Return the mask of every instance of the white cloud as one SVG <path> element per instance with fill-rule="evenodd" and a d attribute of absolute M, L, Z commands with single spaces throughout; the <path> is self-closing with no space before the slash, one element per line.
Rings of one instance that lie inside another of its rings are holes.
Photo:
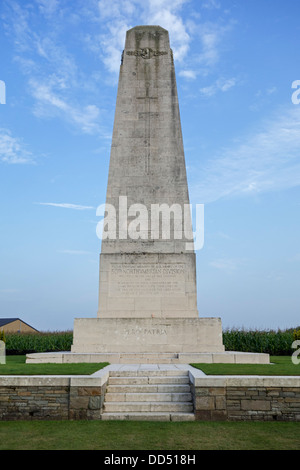
<path fill-rule="evenodd" d="M 10 164 L 18 164 L 33 163 L 34 159 L 33 154 L 28 150 L 26 148 L 23 142 L 18 138 L 12 136 L 9 130 L 5 129 L 0 129 L 0 161 Z"/>
<path fill-rule="evenodd" d="M 201 4 L 202 8 L 211 9 L 219 9 L 221 5 L 220 4 L 217 0 L 205 0 L 203 4 L 202 5 Z"/>
<path fill-rule="evenodd" d="M 9 5 L 9 12 L 5 15 L 2 11 L 2 16 L 3 24 L 5 31 L 13 35 L 14 43 L 18 50 L 22 52 L 27 52 L 30 47 L 29 47 L 31 36 L 30 38 L 28 23 L 29 14 L 27 10 L 22 8 L 17 2 L 11 1 Z"/>
<path fill-rule="evenodd" d="M 258 194 L 264 192 L 288 189 L 300 185 L 300 158 L 299 154 L 300 142 L 300 109 L 295 107 L 287 110 L 278 109 L 278 114 L 267 122 L 261 125 L 261 129 L 248 137 L 242 138 L 230 148 L 226 148 L 213 158 L 211 158 L 206 166 L 201 168 L 201 175 L 197 176 L 194 171 L 192 177 L 199 180 L 191 183 L 191 197 L 202 203 L 208 203 L 226 196 Z"/>
<path fill-rule="evenodd" d="M 221 24 L 209 22 L 204 22 L 199 29 L 199 36 L 202 50 L 198 56 L 198 61 L 201 66 L 208 68 L 214 67 L 219 60 L 220 56 L 220 47 L 226 33 L 231 29 L 232 25 L 229 23 L 225 26 Z"/>
<path fill-rule="evenodd" d="M 218 83 L 218 85 L 221 91 L 226 91 L 230 89 L 231 88 L 236 85 L 236 79 L 234 78 L 230 78 L 232 79 L 228 79 L 222 82 L 222 81 Z"/>
<path fill-rule="evenodd" d="M 40 203 L 35 203 L 41 205 L 51 206 L 69 209 L 80 210 L 90 210 L 95 208 L 91 206 L 78 205 L 76 204 L 64 203 L 48 203 L 38 202 Z"/>
<path fill-rule="evenodd" d="M 37 0 L 38 5 L 41 12 L 47 16 L 54 15 L 52 14 L 57 13 L 57 9 L 59 5 L 58 2 L 58 0 Z"/>
<path fill-rule="evenodd" d="M 193 70 L 181 70 L 180 72 L 179 70 L 179 75 L 185 78 L 193 80 L 197 78 L 197 73 Z"/>
<path fill-rule="evenodd" d="M 188 0 L 146 0 L 144 3 L 137 0 L 129 0 L 125 1 L 115 0 L 100 0 L 98 3 L 98 9 L 94 12 L 96 20 L 101 24 L 102 33 L 95 36 L 91 34 L 86 36 L 86 40 L 89 47 L 98 53 L 108 71 L 116 75 L 119 71 L 121 54 L 124 47 L 126 30 L 138 25 L 149 24 L 158 25 L 168 30 L 175 60 L 182 61 L 185 57 L 189 49 L 190 40 L 187 25 L 185 24 L 181 15 L 181 9 Z M 91 6 L 90 15 L 92 14 L 93 9 Z"/>
<path fill-rule="evenodd" d="M 98 119 L 100 112 L 99 108 L 94 105 L 88 105 L 82 108 L 77 105 L 70 104 L 63 98 L 59 96 L 59 91 L 55 92 L 52 85 L 49 83 L 40 83 L 32 78 L 29 83 L 31 88 L 32 95 L 35 97 L 36 101 L 34 112 L 39 117 L 51 115 L 56 112 L 63 116 L 65 120 L 80 128 L 83 133 L 95 133 L 99 128 Z"/>
<path fill-rule="evenodd" d="M 273 94 L 277 92 L 277 87 L 275 86 L 272 87 L 267 89 L 267 94 L 269 95 Z"/>
<path fill-rule="evenodd" d="M 186 56 L 188 52 L 191 39 L 187 31 L 187 28 L 179 14 L 179 13 L 176 9 L 176 2 L 162 2 L 166 6 L 161 5 L 159 9 L 155 9 L 153 3 L 150 3 L 150 8 L 146 20 L 148 24 L 156 24 L 164 28 L 169 31 L 170 41 L 175 60 L 182 61 Z M 177 7 L 181 7 L 183 2 L 177 2 Z"/>
<path fill-rule="evenodd" d="M 96 39 L 96 45 L 98 42 L 98 52 L 107 70 L 111 73 L 116 75 L 119 73 L 121 60 L 121 54 L 124 47 L 125 38 L 126 32 L 130 27 L 125 20 L 119 19 L 117 20 L 111 21 L 107 24 L 107 29 L 106 34 L 99 35 Z M 91 45 L 95 48 L 94 42 L 94 38 L 90 38 Z"/>
<path fill-rule="evenodd" d="M 7 31 L 14 38 L 15 48 L 15 59 L 19 64 L 24 75 L 28 82 L 27 90 L 35 100 L 32 111 L 39 117 L 58 117 L 70 123 L 82 132 L 91 134 L 99 131 L 100 110 L 95 104 L 86 102 L 87 98 L 82 91 L 88 88 L 90 79 L 77 65 L 74 53 L 69 51 L 60 36 L 60 28 L 64 33 L 65 23 L 69 17 L 66 10 L 62 9 L 57 11 L 58 4 L 57 0 L 37 0 L 38 10 L 30 8 L 13 1 L 8 4 L 8 11 L 4 17 Z M 42 31 L 36 26 L 37 22 L 42 25 Z"/>
<path fill-rule="evenodd" d="M 237 84 L 237 79 L 235 78 L 232 78 L 228 79 L 220 79 L 216 80 L 213 84 L 206 87 L 202 87 L 200 90 L 200 93 L 205 96 L 208 97 L 214 96 L 218 91 L 225 92 L 232 88 L 233 87 Z"/>

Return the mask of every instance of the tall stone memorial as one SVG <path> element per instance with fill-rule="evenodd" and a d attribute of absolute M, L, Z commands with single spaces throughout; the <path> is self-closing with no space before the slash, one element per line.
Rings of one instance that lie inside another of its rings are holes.
<path fill-rule="evenodd" d="M 200 353 L 223 352 L 221 319 L 217 318 L 200 318 L 197 309 L 196 266 L 193 244 L 191 216 L 173 56 L 167 31 L 159 26 L 137 26 L 127 31 L 125 47 L 122 56 L 112 141 L 100 262 L 99 291 L 99 306 L 97 318 L 87 318 L 75 319 L 72 353 L 97 353 L 112 361 L 131 361 L 157 362 L 174 358 L 188 359 Z"/>

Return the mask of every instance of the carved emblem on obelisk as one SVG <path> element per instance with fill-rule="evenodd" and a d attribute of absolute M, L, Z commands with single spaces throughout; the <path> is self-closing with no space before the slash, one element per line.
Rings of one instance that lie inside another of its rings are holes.
<path fill-rule="evenodd" d="M 126 55 L 140 57 L 144 59 L 149 59 L 153 57 L 169 54 L 168 53 L 167 51 L 162 51 L 154 50 L 151 48 L 146 47 L 148 48 L 143 48 L 132 51 L 128 51 L 127 50 Z"/>

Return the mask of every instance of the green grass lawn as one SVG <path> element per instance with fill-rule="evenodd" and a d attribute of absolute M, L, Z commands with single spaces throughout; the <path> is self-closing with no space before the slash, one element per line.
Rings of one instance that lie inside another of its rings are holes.
<path fill-rule="evenodd" d="M 107 363 L 90 363 L 68 364 L 25 364 L 26 356 L 6 356 L 6 364 L 0 364 L 0 375 L 89 375 L 108 365 Z M 290 356 L 271 356 L 270 360 L 273 364 L 264 364 L 260 365 L 254 364 L 191 364 L 195 367 L 201 369 L 206 375 L 300 375 L 300 365 L 293 364 Z"/>
<path fill-rule="evenodd" d="M 149 451 L 164 450 L 300 450 L 300 422 L 161 422 L 99 421 L 36 421 L 0 421 L 0 450 L 144 450 Z M 25 356 L 7 356 L 7 363 L 0 366 L 0 374 L 12 374 L 16 375 L 33 374 L 55 374 L 90 374 L 107 365 L 102 363 L 96 364 L 25 364 Z M 199 364 L 194 365 L 208 374 L 293 375 L 300 375 L 300 366 L 293 365 L 289 356 L 270 358 L 273 363 L 269 365 Z"/>
<path fill-rule="evenodd" d="M 153 422 L 121 421 L 15 421 L 13 422 L 0 422 L 0 450 L 152 450 L 293 450 L 300 450 L 300 424 L 293 422 L 214 422 Z"/>
<path fill-rule="evenodd" d="M 290 356 L 271 356 L 270 359 L 271 364 L 190 364 L 193 366 L 202 370 L 206 375 L 300 375 L 300 364 L 297 365 L 293 364 Z"/>
<path fill-rule="evenodd" d="M 89 375 L 106 366 L 109 363 L 99 363 L 57 364 L 52 363 L 42 364 L 26 364 L 26 356 L 24 355 L 20 356 L 15 355 L 11 356 L 6 356 L 6 364 L 0 364 L 0 375 L 85 375 L 85 374 Z"/>

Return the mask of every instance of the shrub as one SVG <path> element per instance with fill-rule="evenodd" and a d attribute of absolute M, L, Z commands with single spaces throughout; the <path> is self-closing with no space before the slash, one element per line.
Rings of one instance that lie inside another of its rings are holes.
<path fill-rule="evenodd" d="M 293 332 L 293 340 L 300 340 L 300 328 L 296 328 L 298 329 L 294 329 Z"/>

